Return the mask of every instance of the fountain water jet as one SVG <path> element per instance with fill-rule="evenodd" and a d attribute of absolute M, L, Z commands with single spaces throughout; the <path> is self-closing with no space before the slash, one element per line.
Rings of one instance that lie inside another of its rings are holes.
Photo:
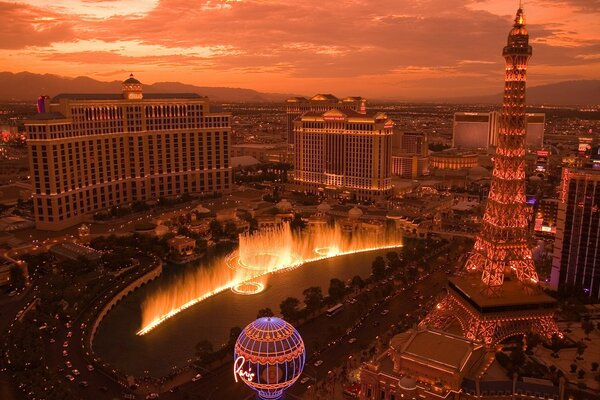
<path fill-rule="evenodd" d="M 293 233 L 287 222 L 281 226 L 248 234 L 240 235 L 239 248 L 226 257 L 215 260 L 212 268 L 200 268 L 176 281 L 166 289 L 159 290 L 148 297 L 142 304 L 142 327 L 136 334 L 144 335 L 178 313 L 209 297 L 228 289 L 241 294 L 250 294 L 259 293 L 266 285 L 258 279 L 272 273 L 280 272 L 301 266 L 306 263 L 337 256 L 381 249 L 398 247 L 402 245 L 402 238 L 399 233 L 382 230 L 374 232 L 365 230 L 349 233 L 344 232 L 339 225 L 330 226 L 326 225 L 318 226 L 301 233 Z"/>

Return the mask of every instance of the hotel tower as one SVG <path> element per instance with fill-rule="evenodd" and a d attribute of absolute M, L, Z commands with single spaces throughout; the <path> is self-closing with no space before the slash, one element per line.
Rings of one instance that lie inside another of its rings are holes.
<path fill-rule="evenodd" d="M 230 162 L 231 130 L 229 113 L 211 113 L 208 98 L 188 93 L 146 94 L 142 93 L 142 84 L 131 75 L 122 85 L 122 94 L 62 94 L 50 99 L 42 96 L 38 102 L 38 113 L 26 121 L 35 220 L 37 229 L 61 230 L 82 222 L 98 211 L 138 201 L 144 201 L 189 193 L 205 194 L 222 193 L 230 190 L 232 178 Z"/>
<path fill-rule="evenodd" d="M 332 197 L 343 197 L 356 200 L 382 200 L 392 194 L 391 176 L 391 154 L 394 123 L 385 113 L 379 112 L 374 113 L 360 112 L 350 109 L 334 109 L 323 112 L 307 112 L 294 121 L 295 149 L 295 182 L 304 190 Z"/>

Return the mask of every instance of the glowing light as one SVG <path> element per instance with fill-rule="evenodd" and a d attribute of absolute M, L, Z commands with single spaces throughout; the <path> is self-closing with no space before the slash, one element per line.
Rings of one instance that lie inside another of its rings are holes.
<path fill-rule="evenodd" d="M 190 307 L 229 288 L 238 294 L 254 294 L 264 290 L 264 285 L 255 280 L 272 273 L 283 272 L 299 267 L 307 263 L 338 256 L 383 249 L 393 248 L 402 246 L 402 238 L 399 233 L 373 232 L 360 231 L 349 235 L 344 233 L 340 226 L 320 226 L 301 234 L 293 234 L 288 223 L 280 227 L 256 232 L 252 234 L 240 235 L 238 250 L 223 258 L 215 260 L 212 267 L 200 268 L 188 275 L 183 276 L 169 287 L 153 292 L 142 304 L 142 327 L 136 335 L 144 335 L 168 319 Z"/>
<path fill-rule="evenodd" d="M 235 360 L 233 368 L 234 373 L 234 377 L 236 384 L 238 381 L 238 376 L 243 380 L 251 382 L 253 381 L 255 375 L 250 368 L 246 371 L 243 368 L 243 366 L 246 362 L 245 357 L 240 356 Z"/>
<path fill-rule="evenodd" d="M 250 295 L 257 294 L 263 291 L 265 287 L 262 283 L 250 281 L 244 282 L 234 285 L 231 289 L 234 293 L 244 295 Z"/>

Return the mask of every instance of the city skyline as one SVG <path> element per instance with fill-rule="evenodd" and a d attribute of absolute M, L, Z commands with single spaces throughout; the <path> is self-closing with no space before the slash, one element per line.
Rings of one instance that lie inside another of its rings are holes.
<path fill-rule="evenodd" d="M 74 77 L 84 75 L 104 81 L 118 79 L 132 71 L 147 83 L 176 80 L 197 85 L 243 87 L 269 92 L 298 93 L 330 91 L 345 95 L 360 94 L 368 97 L 417 99 L 441 96 L 469 96 L 500 92 L 501 58 L 497 50 L 506 37 L 500 28 L 510 21 L 516 2 L 487 1 L 349 2 L 336 9 L 313 1 L 294 4 L 277 1 L 207 1 L 195 6 L 176 0 L 134 2 L 130 1 L 84 1 L 60 0 L 49 5 L 37 0 L 21 2 L 0 2 L 0 14 L 7 23 L 0 31 L 0 53 L 5 60 L 4 69 L 11 72 L 28 71 Z M 536 48 L 536 73 L 530 77 L 531 86 L 567 80 L 600 78 L 600 29 L 595 22 L 600 14 L 600 2 L 572 0 L 553 2 L 534 0 L 525 3 L 533 43 Z"/>

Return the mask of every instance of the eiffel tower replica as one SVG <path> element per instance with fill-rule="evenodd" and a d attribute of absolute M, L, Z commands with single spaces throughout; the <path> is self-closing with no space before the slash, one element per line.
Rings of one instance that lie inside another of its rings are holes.
<path fill-rule="evenodd" d="M 525 195 L 525 145 L 526 123 L 525 104 L 527 63 L 532 54 L 522 6 L 517 11 L 514 25 L 509 34 L 507 46 L 503 50 L 506 67 L 504 98 L 492 179 L 481 230 L 465 265 L 466 274 L 449 279 L 448 294 L 422 321 L 420 325 L 444 330 L 457 323 L 466 338 L 483 343 L 488 346 L 494 346 L 509 337 L 536 333 L 548 340 L 555 334 L 560 335 L 554 319 L 557 304 L 555 299 L 547 295 L 540 289 L 529 243 L 528 214 Z"/>

